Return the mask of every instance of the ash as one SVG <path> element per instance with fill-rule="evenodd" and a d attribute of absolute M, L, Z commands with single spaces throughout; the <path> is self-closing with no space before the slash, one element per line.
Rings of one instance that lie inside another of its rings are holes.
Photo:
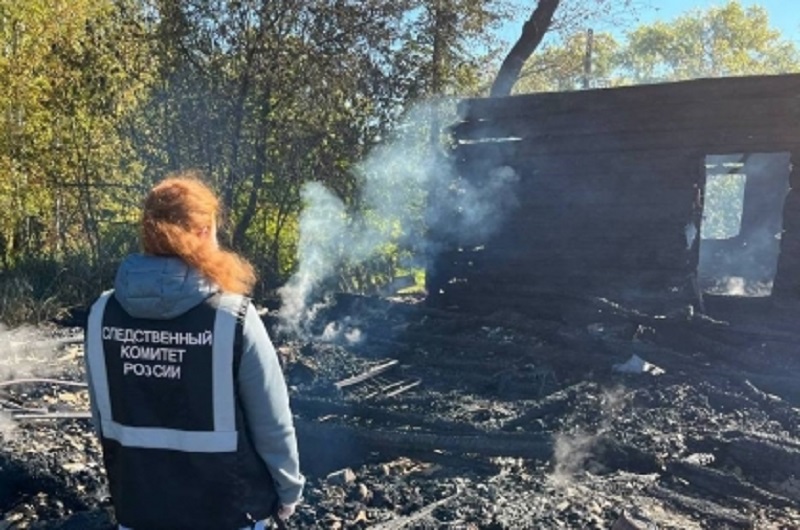
<path fill-rule="evenodd" d="M 385 298 L 339 295 L 333 305 L 318 313 L 307 338 L 274 336 L 290 389 L 308 488 L 290 528 L 459 529 L 576 528 L 659 529 L 800 528 L 800 360 L 795 351 L 800 335 L 794 328 L 798 312 L 762 310 L 711 318 L 689 310 L 670 315 L 647 315 L 601 299 L 563 299 L 557 312 L 491 311 L 478 315 L 428 307 L 413 297 Z M 0 386 L 3 443 L 0 452 L 0 528 L 82 530 L 113 528 L 98 446 L 87 419 L 53 417 L 87 410 L 86 390 L 45 379 Z M 51 344 L 37 373 L 34 359 L 26 358 L 26 376 L 82 382 L 81 345 L 63 339 Z M 277 311 L 264 310 L 269 329 L 279 328 Z"/>

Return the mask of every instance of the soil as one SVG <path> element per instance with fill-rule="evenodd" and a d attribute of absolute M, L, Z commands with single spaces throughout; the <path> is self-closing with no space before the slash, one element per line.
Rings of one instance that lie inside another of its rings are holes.
<path fill-rule="evenodd" d="M 602 299 L 549 300 L 559 311 L 489 311 L 480 315 L 426 306 L 421 299 L 340 296 L 317 316 L 306 339 L 273 334 L 290 390 L 308 489 L 288 528 L 461 529 L 575 528 L 588 529 L 800 529 L 800 363 L 794 309 L 776 306 L 739 308 L 724 300 L 714 317 L 696 314 L 690 307 L 669 315 L 647 315 Z M 38 380 L 0 386 L 3 443 L 0 452 L 0 529 L 86 530 L 114 527 L 97 441 L 86 418 L 52 418 L 53 414 L 88 410 L 85 388 L 64 383 Z M 79 327 L 49 326 L 6 338 L 0 374 L 5 382 L 29 378 L 82 382 L 83 378 Z M 264 312 L 268 329 L 277 330 L 275 311 Z"/>

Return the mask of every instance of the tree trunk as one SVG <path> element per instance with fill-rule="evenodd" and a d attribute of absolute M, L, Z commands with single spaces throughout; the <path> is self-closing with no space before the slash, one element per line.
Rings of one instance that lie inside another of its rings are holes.
<path fill-rule="evenodd" d="M 525 61 L 532 55 L 550 26 L 554 13 L 559 6 L 560 0 L 540 0 L 531 16 L 523 27 L 522 34 L 510 51 L 503 62 L 490 92 L 490 97 L 501 97 L 510 95 L 512 89 L 518 78 Z"/>
<path fill-rule="evenodd" d="M 239 246 L 244 240 L 245 235 L 255 215 L 258 203 L 258 198 L 260 194 L 268 164 L 267 145 L 272 113 L 271 96 L 271 90 L 267 87 L 262 97 L 258 128 L 258 134 L 255 147 L 255 162 L 252 172 L 253 181 L 246 206 L 236 225 L 233 233 L 232 242 L 233 246 Z"/>

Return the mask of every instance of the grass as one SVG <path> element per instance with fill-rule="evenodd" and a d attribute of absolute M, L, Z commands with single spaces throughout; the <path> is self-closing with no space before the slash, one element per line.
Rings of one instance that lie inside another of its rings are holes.
<path fill-rule="evenodd" d="M 111 285 L 116 264 L 107 264 L 100 267 L 87 266 L 88 260 L 80 255 L 62 260 L 31 259 L 18 264 L 11 270 L 0 273 L 0 323 L 8 328 L 14 328 L 23 325 L 34 325 L 65 318 L 73 308 L 88 306 L 94 298 Z"/>

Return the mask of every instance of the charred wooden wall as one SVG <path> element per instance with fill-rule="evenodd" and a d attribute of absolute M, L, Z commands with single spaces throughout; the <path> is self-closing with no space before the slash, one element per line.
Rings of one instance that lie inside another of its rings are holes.
<path fill-rule="evenodd" d="M 477 309 L 511 305 L 521 307 L 556 293 L 601 296 L 655 310 L 668 310 L 698 301 L 692 284 L 697 269 L 699 236 L 687 246 L 687 224 L 699 229 L 705 176 L 705 156 L 714 154 L 787 151 L 800 158 L 800 74 L 699 80 L 657 85 L 465 100 L 459 104 L 459 121 L 451 128 L 454 141 L 452 155 L 459 177 L 477 183 L 504 165 L 516 171 L 518 207 L 506 212 L 498 230 L 479 244 L 442 241 L 446 249 L 428 269 L 429 298 L 433 303 Z M 773 294 L 792 294 L 800 285 L 800 197 L 791 191 L 786 201 L 782 250 Z M 797 187 L 800 175 L 796 170 L 790 180 Z"/>

